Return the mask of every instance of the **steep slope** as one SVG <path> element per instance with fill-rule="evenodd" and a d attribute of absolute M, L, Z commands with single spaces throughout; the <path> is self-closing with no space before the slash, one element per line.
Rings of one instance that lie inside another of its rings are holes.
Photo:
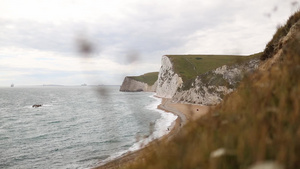
<path fill-rule="evenodd" d="M 129 76 L 125 77 L 123 82 L 120 88 L 120 91 L 127 92 L 137 92 L 141 91 L 150 92 L 155 92 L 156 90 L 158 74 L 158 72 L 150 72 L 152 73 L 147 73 L 143 75 L 139 76 Z"/>
<path fill-rule="evenodd" d="M 291 28 L 299 21 L 300 17 L 300 12 L 296 12 L 294 15 L 290 16 L 285 25 L 279 27 L 275 34 L 273 36 L 272 40 L 267 44 L 262 56 L 261 55 L 261 60 L 265 60 L 269 58 L 273 58 L 273 57 L 277 52 L 278 54 L 278 50 L 283 49 L 282 47 L 286 40 L 287 39 L 290 37 L 291 34 L 294 34 L 292 29 L 291 31 Z M 294 32 L 296 30 L 294 27 Z M 290 35 L 288 35 L 289 33 Z"/>
<path fill-rule="evenodd" d="M 174 68 L 172 63 L 169 57 L 167 56 L 163 56 L 161 62 L 161 67 L 158 76 L 158 82 L 156 91 L 156 95 L 159 97 L 168 98 L 172 98 L 172 97 L 175 93 L 180 85 L 183 83 L 182 78 L 178 75 L 179 74 L 174 72 Z"/>

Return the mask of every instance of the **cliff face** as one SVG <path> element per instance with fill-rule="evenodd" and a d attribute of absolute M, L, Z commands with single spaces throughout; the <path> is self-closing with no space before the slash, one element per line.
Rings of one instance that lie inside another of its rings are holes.
<path fill-rule="evenodd" d="M 176 92 L 178 88 L 183 82 L 181 77 L 179 77 L 179 75 L 174 72 L 173 67 L 173 66 L 170 60 L 167 56 L 163 56 L 161 62 L 161 66 L 158 77 L 158 82 L 156 92 L 157 97 L 172 98 L 173 96 Z"/>
<path fill-rule="evenodd" d="M 125 78 L 120 88 L 120 91 L 127 92 L 138 92 L 142 91 L 147 92 L 154 92 L 156 91 L 157 81 L 152 85 L 151 86 L 146 83 L 135 80 L 129 77 L 125 77 Z"/>
<path fill-rule="evenodd" d="M 137 92 L 141 91 L 148 92 L 156 92 L 156 96 L 166 98 L 171 98 L 174 102 L 178 102 L 207 105 L 216 105 L 222 101 L 223 97 L 234 90 L 242 79 L 244 75 L 254 71 L 257 67 L 258 69 L 259 59 L 253 55 L 252 57 L 248 56 L 249 57 L 238 56 L 239 62 L 233 61 L 232 62 L 217 68 L 216 67 L 209 69 L 210 71 L 195 76 L 184 81 L 180 74 L 185 75 L 189 74 L 183 71 L 190 68 L 187 66 L 194 66 L 193 69 L 197 73 L 196 68 L 204 67 L 212 61 L 216 62 L 220 65 L 225 64 L 224 59 L 230 56 L 221 56 L 221 62 L 218 57 L 210 56 L 210 62 L 207 62 L 206 57 L 198 55 L 196 60 L 200 59 L 201 64 L 198 64 L 198 67 L 195 67 L 195 64 L 189 62 L 186 66 L 183 62 L 175 62 L 171 56 L 163 56 L 161 60 L 161 66 L 160 71 L 156 73 L 150 73 L 139 76 L 126 76 L 120 89 L 120 91 L 128 92 Z M 182 69 L 178 70 L 178 64 L 183 64 L 184 66 L 180 65 Z M 152 77 L 152 83 L 149 83 L 149 77 Z M 189 60 L 184 56 L 179 56 L 185 59 L 183 60 Z M 155 78 L 157 80 L 154 84 Z M 256 54 L 257 57 L 260 54 Z"/>
<path fill-rule="evenodd" d="M 241 64 L 235 64 L 231 66 L 225 65 L 214 70 L 208 72 L 204 74 L 200 75 L 191 83 L 188 88 L 186 83 L 179 88 L 173 97 L 173 101 L 178 102 L 197 104 L 206 105 L 215 105 L 221 102 L 224 96 L 228 94 L 234 90 L 238 85 L 241 80 L 242 80 L 244 75 L 252 72 L 258 68 L 259 59 L 253 59 Z"/>
<path fill-rule="evenodd" d="M 234 90 L 245 74 L 252 72 L 258 68 L 259 59 L 251 59 L 245 62 L 239 63 L 229 66 L 225 65 L 218 68 L 205 73 L 198 76 L 193 80 L 187 82 L 183 82 L 180 76 L 174 72 L 172 63 L 167 56 L 162 56 L 162 65 L 159 72 L 156 93 L 158 97 L 171 98 L 175 102 L 179 102 L 196 104 L 209 105 L 213 105 L 217 104 L 221 102 L 223 97 Z"/>

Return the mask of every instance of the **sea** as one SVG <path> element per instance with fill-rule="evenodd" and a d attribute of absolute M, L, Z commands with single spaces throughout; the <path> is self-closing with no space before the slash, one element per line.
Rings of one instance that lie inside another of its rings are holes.
<path fill-rule="evenodd" d="M 128 152 L 137 150 L 151 141 L 168 133 L 168 129 L 177 117 L 171 113 L 167 113 L 157 109 L 157 105 L 162 101 L 158 98 L 154 97 L 154 93 L 140 92 L 119 92 L 119 86 L 26 86 L 22 87 L 4 87 L 0 88 L 0 168 L 9 169 L 53 168 L 60 169 L 76 168 L 80 169 L 87 168 L 92 168 L 119 157 L 123 154 Z M 36 104 L 43 105 L 37 108 L 31 107 Z"/>

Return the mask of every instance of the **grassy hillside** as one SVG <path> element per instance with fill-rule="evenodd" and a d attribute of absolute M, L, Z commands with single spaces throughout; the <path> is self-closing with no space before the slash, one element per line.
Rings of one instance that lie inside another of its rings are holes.
<path fill-rule="evenodd" d="M 143 75 L 137 76 L 128 76 L 128 78 L 131 78 L 138 81 L 146 83 L 149 85 L 153 85 L 156 81 L 158 78 L 158 72 L 149 72 L 151 73 L 147 73 Z"/>
<path fill-rule="evenodd" d="M 202 118 L 185 126 L 180 134 L 169 143 L 159 143 L 155 146 L 149 147 L 147 152 L 134 163 L 124 168 L 141 169 L 171 168 L 174 169 L 188 168 L 199 169 L 248 169 L 250 166 L 259 162 L 271 161 L 290 169 L 297 169 L 300 165 L 300 103 L 300 38 L 296 37 L 289 43 L 285 47 L 284 58 L 281 63 L 274 64 L 270 70 L 263 72 L 257 72 L 251 76 L 245 78 L 235 92 L 225 98 L 223 103 L 214 110 Z"/>
<path fill-rule="evenodd" d="M 251 58 L 260 56 L 262 54 L 260 53 L 257 54 L 248 56 L 230 55 L 167 55 L 170 59 L 174 66 L 174 71 L 182 77 L 183 81 L 184 81 L 195 78 L 197 75 L 202 74 L 213 69 L 215 69 L 223 65 L 229 65 L 238 62 L 247 60 Z"/>

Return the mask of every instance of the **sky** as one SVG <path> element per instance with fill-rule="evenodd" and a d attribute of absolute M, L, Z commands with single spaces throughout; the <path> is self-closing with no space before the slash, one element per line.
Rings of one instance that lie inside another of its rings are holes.
<path fill-rule="evenodd" d="M 17 85 L 32 85 L 53 84 L 68 85 L 93 84 L 120 85 L 126 75 L 140 75 L 148 72 L 159 71 L 162 56 L 168 54 L 229 54 L 248 55 L 263 51 L 266 44 L 270 41 L 278 26 L 284 24 L 288 17 L 298 9 L 300 5 L 299 0 L 233 0 L 227 1 L 219 0 L 105 0 L 0 0 L 0 86 L 9 86 L 13 83 Z"/>

